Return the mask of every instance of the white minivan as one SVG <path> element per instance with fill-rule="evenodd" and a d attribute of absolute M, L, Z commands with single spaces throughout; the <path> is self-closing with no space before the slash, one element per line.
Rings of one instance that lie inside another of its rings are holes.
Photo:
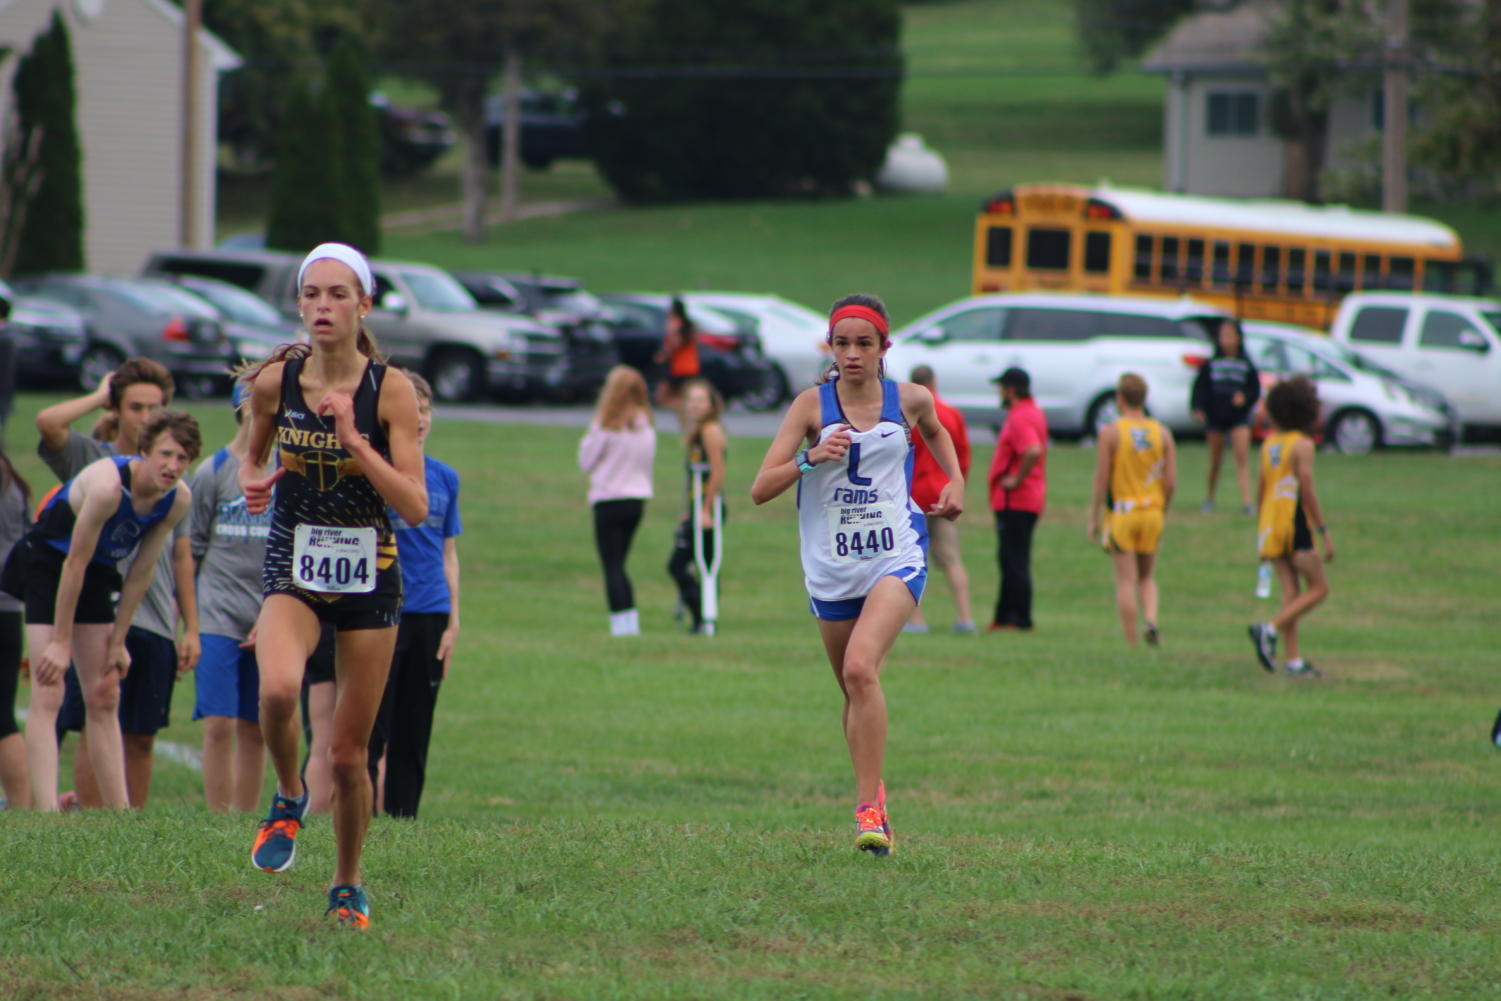
<path fill-rule="evenodd" d="M 1421 294 L 1372 292 L 1351 294 L 1342 301 L 1330 334 L 1379 363 L 1411 379 L 1437 389 L 1450 401 L 1464 425 L 1501 426 L 1501 301 L 1466 297 Z"/>
<path fill-rule="evenodd" d="M 1050 430 L 1065 435 L 1093 435 L 1098 427 L 1116 418 L 1115 387 L 1120 374 L 1134 371 L 1149 382 L 1148 412 L 1177 432 L 1200 427 L 1191 417 L 1190 394 L 1197 370 L 1212 353 L 1213 337 L 1227 313 L 1217 307 L 1188 299 L 1026 292 L 969 297 L 939 309 L 896 331 L 886 361 L 890 378 L 907 379 L 916 364 L 932 366 L 941 397 L 977 420 L 995 416 L 1000 400 L 992 379 L 1013 365 L 1029 372 L 1032 394 L 1047 417 Z"/>

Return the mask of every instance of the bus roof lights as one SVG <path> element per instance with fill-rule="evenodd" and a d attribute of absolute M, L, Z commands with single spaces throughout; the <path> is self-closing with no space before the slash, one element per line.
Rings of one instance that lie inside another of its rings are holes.
<path fill-rule="evenodd" d="M 1015 214 L 1015 201 L 1010 190 L 998 193 L 986 201 L 982 207 L 986 214 L 1011 216 Z"/>
<path fill-rule="evenodd" d="M 1084 216 L 1087 220 L 1118 220 L 1122 218 L 1121 212 L 1112 205 L 1096 198 L 1091 198 L 1086 201 Z"/>

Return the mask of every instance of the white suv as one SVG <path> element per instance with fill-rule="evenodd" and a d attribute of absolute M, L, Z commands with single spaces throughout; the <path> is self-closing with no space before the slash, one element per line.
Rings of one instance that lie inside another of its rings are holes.
<path fill-rule="evenodd" d="M 1501 426 L 1501 301 L 1465 297 L 1406 293 L 1355 293 L 1343 299 L 1330 334 L 1379 363 L 1441 392 L 1454 406 L 1463 425 Z"/>
<path fill-rule="evenodd" d="M 896 331 L 886 365 L 891 378 L 907 379 L 914 365 L 932 366 L 943 399 L 978 419 L 994 419 L 999 403 L 998 390 L 990 381 L 1012 365 L 1028 371 L 1033 396 L 1046 415 L 1051 432 L 1089 435 L 1116 416 L 1114 396 L 1117 379 L 1125 372 L 1138 373 L 1149 382 L 1148 412 L 1175 430 L 1195 430 L 1190 404 L 1191 387 L 1199 366 L 1211 355 L 1214 332 L 1228 314 L 1214 306 L 1194 301 L 1052 293 L 1008 293 L 966 298 L 935 311 Z"/>

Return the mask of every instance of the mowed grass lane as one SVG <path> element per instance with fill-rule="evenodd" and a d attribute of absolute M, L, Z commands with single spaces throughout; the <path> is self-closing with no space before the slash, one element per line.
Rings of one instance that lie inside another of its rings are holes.
<path fill-rule="evenodd" d="M 902 636 L 884 677 L 892 721 L 888 769 L 898 853 L 883 863 L 851 851 L 851 773 L 837 725 L 839 701 L 800 587 L 792 497 L 755 509 L 745 496 L 765 442 L 732 439 L 722 635 L 702 639 L 674 631 L 665 561 L 681 498 L 677 441 L 662 429 L 656 489 L 631 562 L 646 635 L 610 639 L 575 454 L 577 432 L 444 421 L 430 447 L 463 475 L 464 622 L 460 653 L 442 694 L 422 819 L 372 823 L 365 867 L 376 923 L 364 936 L 327 926 L 320 917 L 334 846 L 326 817 L 308 825 L 294 870 L 278 878 L 252 871 L 247 858 L 255 818 L 207 815 L 192 771 L 161 762 L 149 810 L 136 816 L 1 814 L 0 982 L 12 998 L 706 998 L 1436 998 L 1494 996 L 1501 973 L 1494 949 L 1498 762 L 1485 737 L 1494 708 L 1494 574 L 1501 548 L 1493 491 L 1501 460 L 1430 455 L 1319 456 L 1320 489 L 1338 548 L 1331 602 L 1306 624 L 1305 645 L 1327 680 L 1300 684 L 1265 675 L 1254 663 L 1243 625 L 1264 608 L 1252 595 L 1251 524 L 1236 514 L 1197 515 L 1205 453 L 1188 443 L 1162 564 L 1164 649 L 1125 651 L 1118 638 L 1108 564 L 1081 531 L 1092 453 L 1065 443 L 1052 452 L 1052 495 L 1036 541 L 1038 630 L 1032 635 Z M 979 613 L 994 600 L 993 534 L 977 474 L 962 530 Z M 197 745 L 189 681 L 179 688 L 167 739 Z M 940 630 L 952 619 L 944 584 L 933 581 L 927 611 Z M 214 443 L 229 434 L 225 407 L 196 406 Z M 17 443 L 41 399 L 27 398 L 10 428 Z M 27 476 L 47 482 L 28 448 L 15 447 Z"/>

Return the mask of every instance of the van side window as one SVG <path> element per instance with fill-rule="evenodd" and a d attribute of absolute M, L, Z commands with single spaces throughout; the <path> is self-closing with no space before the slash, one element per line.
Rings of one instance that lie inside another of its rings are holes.
<path fill-rule="evenodd" d="M 1430 311 L 1424 319 L 1420 330 L 1419 345 L 1426 348 L 1460 348 L 1462 344 L 1461 338 L 1464 333 L 1469 332 L 1477 336 L 1481 336 L 1471 321 L 1459 313 L 1436 309 Z"/>
<path fill-rule="evenodd" d="M 1159 337 L 1180 338 L 1186 336 L 1179 326 L 1167 318 L 1149 315 L 1105 312 L 1092 313 L 1094 329 L 1091 336 L 1148 337 Z"/>
<path fill-rule="evenodd" d="M 1001 328 L 1005 310 L 993 308 L 983 308 L 962 312 L 943 319 L 938 325 L 948 339 L 964 341 L 995 341 L 1001 339 Z"/>
<path fill-rule="evenodd" d="M 1085 340 L 1097 333 L 1092 317 L 1098 314 L 1080 310 L 1041 308 L 1018 308 L 1011 310 L 1005 333 L 1005 340 L 1046 341 L 1063 342 Z"/>
<path fill-rule="evenodd" d="M 1398 344 L 1402 341 L 1402 334 L 1407 315 L 1407 310 L 1399 307 L 1387 307 L 1374 306 L 1361 309 L 1356 315 L 1350 329 L 1349 339 L 1354 343 Z"/>

